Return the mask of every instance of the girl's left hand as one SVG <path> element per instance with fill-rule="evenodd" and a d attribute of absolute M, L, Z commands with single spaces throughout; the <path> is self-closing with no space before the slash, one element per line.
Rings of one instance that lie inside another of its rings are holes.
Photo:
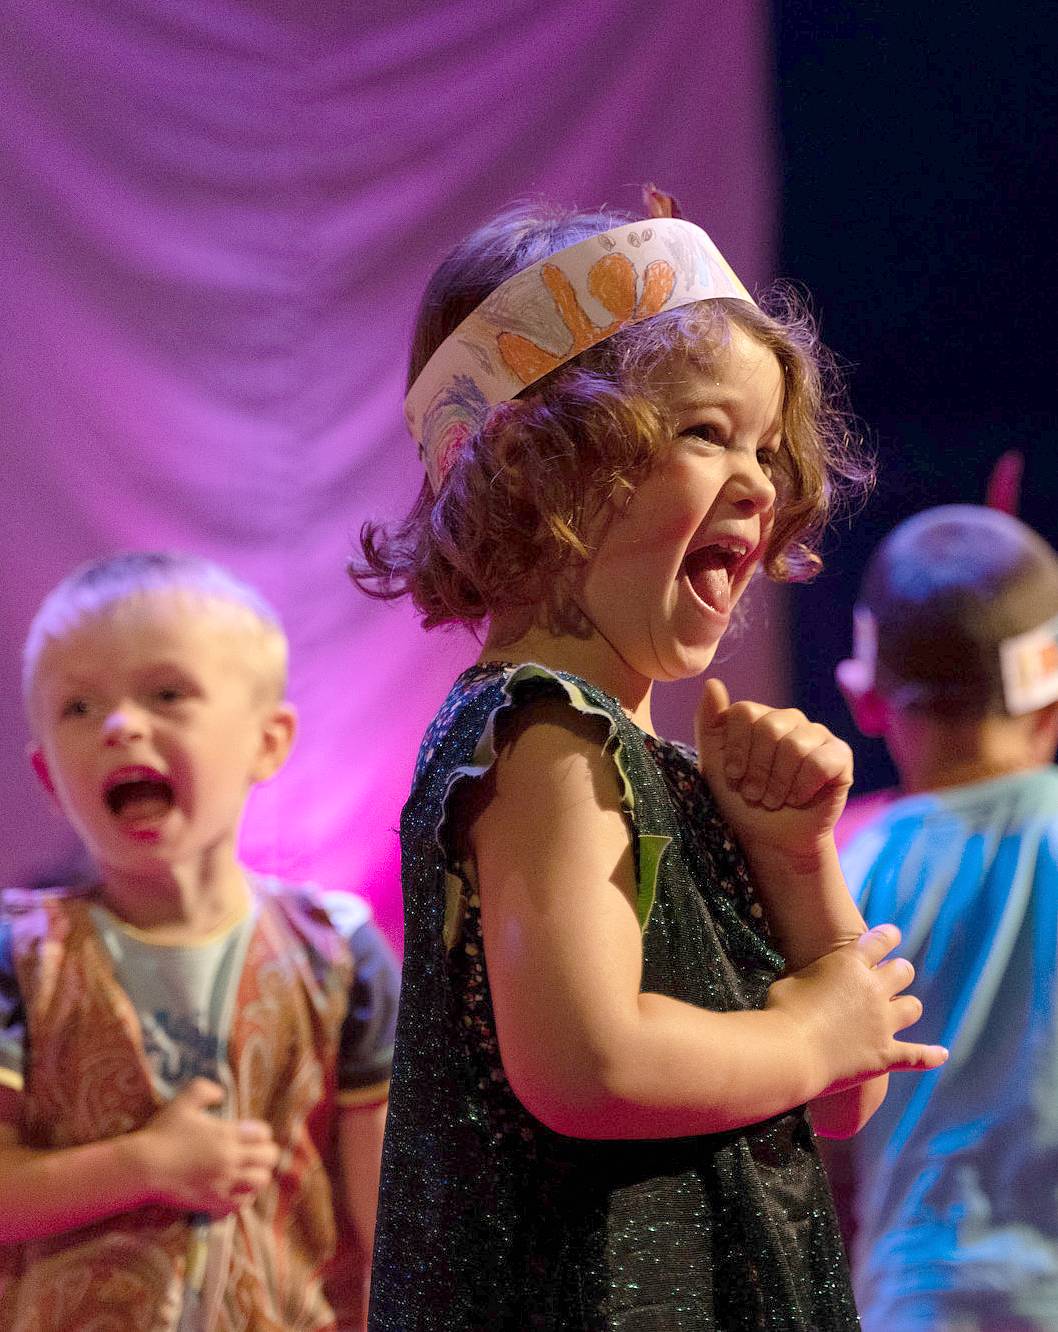
<path fill-rule="evenodd" d="M 852 784 L 853 762 L 849 746 L 796 709 L 774 709 L 748 701 L 731 704 L 726 687 L 719 679 L 707 679 L 695 721 L 700 767 L 720 808 L 751 856 L 770 852 L 793 858 L 811 857 L 827 846 Z"/>

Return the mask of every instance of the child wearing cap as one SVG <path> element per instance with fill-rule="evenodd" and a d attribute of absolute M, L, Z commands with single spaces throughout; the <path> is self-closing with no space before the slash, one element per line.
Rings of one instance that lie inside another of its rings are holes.
<path fill-rule="evenodd" d="M 251 788 L 280 769 L 293 739 L 295 716 L 285 697 L 287 643 L 276 617 L 254 591 L 207 561 L 177 555 L 138 553 L 101 560 L 75 572 L 48 596 L 32 624 L 25 649 L 25 689 L 34 768 L 91 853 L 99 872 L 87 889 L 6 891 L 0 925 L 0 1326 L 6 1332 L 111 1328 L 129 1332 L 319 1332 L 339 1326 L 321 1281 L 336 1240 L 331 1179 L 367 1255 L 370 1251 L 397 992 L 397 970 L 361 899 L 273 881 L 247 871 L 237 859 L 237 830 Z"/>
<path fill-rule="evenodd" d="M 1058 742 L 1058 556 L 1039 536 L 1010 515 L 972 506 L 948 506 L 923 512 L 894 529 L 870 560 L 856 613 L 855 656 L 839 664 L 837 678 L 861 731 L 884 739 L 901 777 L 901 796 L 843 850 L 844 870 L 867 922 L 893 921 L 900 927 L 925 1009 L 916 1039 L 943 1043 L 951 1052 L 948 1064 L 916 1081 L 894 1079 L 887 1099 L 857 1139 L 848 1143 L 855 1194 L 854 1280 L 864 1332 L 942 1329 L 976 1332 L 1058 1328 L 1058 769 L 1052 764 Z"/>

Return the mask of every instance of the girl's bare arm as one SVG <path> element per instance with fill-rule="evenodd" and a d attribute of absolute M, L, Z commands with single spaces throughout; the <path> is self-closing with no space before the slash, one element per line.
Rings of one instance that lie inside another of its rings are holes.
<path fill-rule="evenodd" d="M 486 956 L 503 1064 L 515 1093 L 531 1112 L 554 1130 L 575 1136 L 633 1138 L 680 1136 L 729 1129 L 764 1119 L 841 1085 L 851 1085 L 893 1067 L 931 1067 L 942 1058 L 935 1050 L 894 1042 L 894 1033 L 919 1016 L 917 1000 L 896 997 L 911 977 L 906 962 L 878 965 L 897 940 L 896 931 L 873 933 L 773 986 L 764 1010 L 718 1014 L 658 994 L 641 994 L 641 936 L 634 908 L 633 854 L 611 759 L 603 755 L 596 728 L 556 704 L 552 717 L 541 716 L 508 744 L 494 768 L 488 797 L 469 830 L 480 883 Z"/>

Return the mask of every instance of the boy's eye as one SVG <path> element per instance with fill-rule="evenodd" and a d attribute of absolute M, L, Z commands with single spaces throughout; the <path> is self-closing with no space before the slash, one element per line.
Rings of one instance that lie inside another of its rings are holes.
<path fill-rule="evenodd" d="M 70 717 L 82 717 L 88 715 L 89 709 L 89 705 L 86 699 L 82 698 L 73 698 L 66 701 L 62 706 L 61 715 L 63 718 Z"/>
<path fill-rule="evenodd" d="M 186 692 L 179 686 L 172 685 L 158 688 L 155 695 L 158 701 L 165 703 L 174 703 L 180 701 L 186 697 Z"/>

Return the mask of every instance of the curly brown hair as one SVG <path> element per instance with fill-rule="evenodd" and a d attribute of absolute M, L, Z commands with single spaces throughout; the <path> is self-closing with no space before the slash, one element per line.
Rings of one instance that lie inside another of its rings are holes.
<path fill-rule="evenodd" d="M 588 533 L 602 506 L 631 493 L 676 431 L 650 380 L 660 367 L 682 359 L 708 371 L 738 327 L 775 353 L 784 374 L 783 440 L 772 476 L 777 488 L 776 518 L 763 563 L 768 576 L 785 581 L 810 579 L 822 566 L 817 544 L 835 508 L 867 493 L 874 472 L 850 424 L 836 363 L 820 342 L 807 306 L 789 287 L 773 291 L 759 307 L 731 297 L 706 301 L 663 313 L 619 331 L 492 410 L 480 430 L 466 441 L 436 495 L 426 479 L 411 513 L 396 526 L 366 522 L 361 531 L 362 562 L 349 561 L 350 577 L 368 595 L 384 600 L 410 595 L 428 629 L 448 622 L 473 626 L 495 615 L 553 604 L 560 574 L 591 555 Z M 575 242 L 635 219 L 614 211 L 576 212 L 529 204 L 511 208 L 471 235 L 446 257 L 428 284 L 417 318 L 408 373 L 409 387 L 439 345 L 488 294 L 514 274 Z"/>

